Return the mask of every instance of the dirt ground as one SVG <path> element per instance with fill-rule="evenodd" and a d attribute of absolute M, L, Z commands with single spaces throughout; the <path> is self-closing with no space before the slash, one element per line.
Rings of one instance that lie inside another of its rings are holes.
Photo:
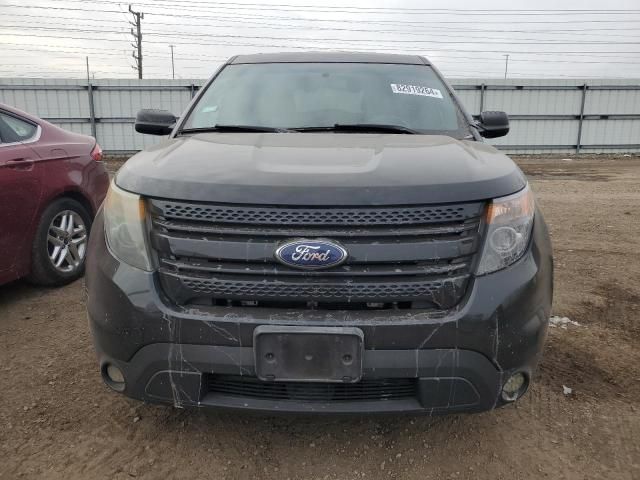
<path fill-rule="evenodd" d="M 563 159 L 519 158 L 519 163 L 529 176 L 552 232 L 556 263 L 554 315 L 565 316 L 581 325 L 551 328 L 542 365 L 531 391 L 517 404 L 488 413 L 439 417 L 272 417 L 148 406 L 110 392 L 100 380 L 87 326 L 82 280 L 61 289 L 38 289 L 19 281 L 0 288 L 0 478 L 48 479 L 206 479 L 360 479 L 364 478 L 427 479 L 640 479 L 640 157 L 594 157 Z M 573 390 L 566 396 L 563 385 Z"/>

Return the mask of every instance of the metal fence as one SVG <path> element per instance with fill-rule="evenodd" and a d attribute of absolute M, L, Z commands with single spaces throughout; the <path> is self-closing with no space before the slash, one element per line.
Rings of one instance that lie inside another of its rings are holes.
<path fill-rule="evenodd" d="M 510 115 L 511 130 L 508 136 L 490 141 L 497 147 L 511 153 L 577 153 L 640 152 L 640 80 L 523 80 L 455 79 L 451 82 L 468 110 L 475 115 L 484 110 L 504 110 Z M 65 79 L 21 79 L 6 78 L 0 80 L 0 103 L 5 103 L 30 112 L 64 128 L 96 137 L 105 151 L 126 153 L 136 151 L 156 143 L 159 139 L 134 133 L 133 124 L 136 112 L 143 108 L 163 108 L 179 115 L 205 80 L 98 80 L 90 83 Z"/>

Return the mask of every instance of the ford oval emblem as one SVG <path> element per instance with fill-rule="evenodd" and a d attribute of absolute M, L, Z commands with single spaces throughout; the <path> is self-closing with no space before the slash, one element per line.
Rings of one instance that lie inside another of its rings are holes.
<path fill-rule="evenodd" d="M 286 265 L 297 268 L 311 270 L 329 268 L 339 265 L 345 261 L 348 255 L 346 250 L 341 246 L 334 242 L 325 240 L 319 240 L 299 239 L 282 244 L 275 252 L 275 256 L 277 260 Z"/>

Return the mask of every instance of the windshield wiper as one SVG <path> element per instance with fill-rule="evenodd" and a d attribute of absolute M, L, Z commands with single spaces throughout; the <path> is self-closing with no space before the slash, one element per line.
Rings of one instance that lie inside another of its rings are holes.
<path fill-rule="evenodd" d="M 278 133 L 303 132 L 326 131 L 345 131 L 368 132 L 403 133 L 404 134 L 418 134 L 418 131 L 400 125 L 374 124 L 366 124 L 335 124 L 331 126 L 306 127 L 294 128 L 281 128 L 264 126 L 242 125 L 224 125 L 218 124 L 208 127 L 186 128 L 179 131 L 178 134 L 183 134 L 213 132 L 255 132 Z"/>
<path fill-rule="evenodd" d="M 221 132 L 256 132 L 277 133 L 290 132 L 291 130 L 280 128 L 264 126 L 242 125 L 230 125 L 216 124 L 216 125 L 208 127 L 186 128 L 179 131 L 178 134 L 187 133 Z"/>
<path fill-rule="evenodd" d="M 299 132 L 330 131 L 355 131 L 359 132 L 366 131 L 394 133 L 411 134 L 419 134 L 419 132 L 404 126 L 388 124 L 369 124 L 363 123 L 361 124 L 334 124 L 333 126 L 315 127 L 310 127 L 292 128 L 292 130 Z"/>

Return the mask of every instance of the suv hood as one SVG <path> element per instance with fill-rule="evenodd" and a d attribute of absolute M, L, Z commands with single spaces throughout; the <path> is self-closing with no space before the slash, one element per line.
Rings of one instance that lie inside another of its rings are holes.
<path fill-rule="evenodd" d="M 489 145 L 474 141 L 459 141 L 447 136 L 327 133 L 204 133 L 173 138 L 135 155 L 119 171 L 116 182 L 120 188 L 146 196 L 195 201 L 256 204 L 306 205 L 389 205 L 441 203 L 480 200 L 512 194 L 526 185 L 525 177 L 512 160 Z"/>

